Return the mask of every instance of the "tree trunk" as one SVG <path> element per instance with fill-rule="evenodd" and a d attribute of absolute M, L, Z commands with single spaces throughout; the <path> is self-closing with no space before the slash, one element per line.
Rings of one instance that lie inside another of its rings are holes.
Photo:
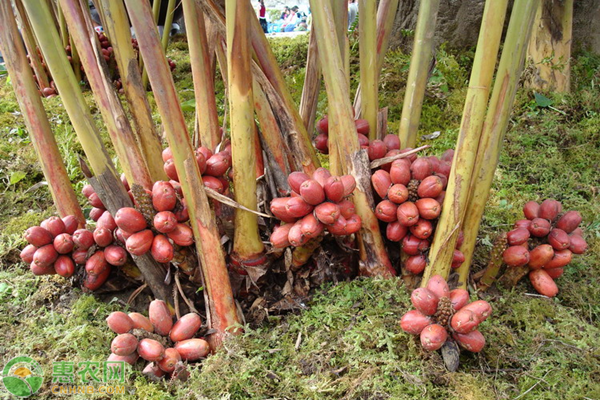
<path fill-rule="evenodd" d="M 559 92 L 568 92 L 570 85 L 570 65 L 572 34 L 573 10 L 573 0 L 543 0 L 538 9 L 535 23 L 528 49 L 528 58 L 532 64 L 533 73 L 528 82 L 528 86 L 535 89 L 544 90 L 553 90 Z"/>

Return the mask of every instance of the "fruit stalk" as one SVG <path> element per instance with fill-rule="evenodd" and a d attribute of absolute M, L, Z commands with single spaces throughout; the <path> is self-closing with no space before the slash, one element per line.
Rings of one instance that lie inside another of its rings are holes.
<path fill-rule="evenodd" d="M 376 275 L 391 276 L 395 275 L 384 246 L 379 227 L 379 223 L 372 210 L 372 196 L 370 180 L 370 172 L 365 152 L 360 150 L 349 97 L 349 89 L 343 72 L 341 56 L 339 50 L 330 3 L 311 0 L 311 5 L 319 48 L 323 57 L 323 73 L 330 104 L 336 104 L 330 117 L 332 122 L 340 125 L 340 130 L 346 134 L 341 144 L 343 153 L 344 168 L 356 179 L 356 188 L 354 192 L 354 200 L 356 212 L 363 222 L 359 236 L 362 243 L 360 270 L 363 275 Z"/>
<path fill-rule="evenodd" d="M 206 305 L 211 327 L 217 331 L 210 338 L 212 348 L 219 347 L 226 333 L 240 323 L 237 313 L 219 234 L 215 219 L 203 185 L 196 159 L 194 155 L 173 81 L 153 21 L 148 3 L 133 0 L 125 1 L 134 28 L 138 34 L 140 49 L 145 60 L 149 78 L 155 91 L 164 94 L 156 97 L 158 110 L 161 115 L 166 135 L 181 182 L 183 193 L 186 200 L 201 267 L 207 299 Z"/>
<path fill-rule="evenodd" d="M 148 189 L 152 187 L 152 180 L 142 156 L 137 147 L 131 127 L 110 80 L 106 75 L 106 70 L 100 61 L 102 57 L 90 19 L 86 20 L 82 9 L 78 0 L 59 0 L 67 26 L 71 34 L 71 40 L 79 50 L 94 97 L 102 116 L 118 157 L 121 161 L 122 167 L 128 182 L 137 183 Z"/>
<path fill-rule="evenodd" d="M 477 48 L 462 116 L 461 124 L 447 187 L 439 223 L 436 229 L 429 256 L 429 264 L 425 271 L 422 284 L 426 284 L 430 276 L 439 275 L 447 279 L 450 269 L 457 238 L 462 224 L 469 199 L 470 188 L 469 184 L 472 180 L 477 150 L 480 140 L 490 88 L 492 80 L 499 47 L 507 4 L 506 0 L 486 2 Z M 463 262 L 463 271 L 469 271 L 470 259 L 469 263 Z M 466 275 L 461 282 L 459 287 L 466 288 Z"/>
<path fill-rule="evenodd" d="M 146 95 L 145 87 L 142 83 L 142 77 L 131 41 L 131 34 L 127 15 L 124 4 L 120 1 L 98 0 L 100 14 L 104 16 L 103 25 L 111 40 L 125 95 L 127 99 L 135 128 L 134 132 L 138 146 L 146 163 L 148 170 L 153 181 L 167 180 L 161 161 L 162 146 L 154 125 L 152 114 Z"/>
<path fill-rule="evenodd" d="M 370 140 L 378 139 L 378 113 L 379 109 L 378 88 L 377 47 L 377 28 L 376 24 L 377 12 L 377 7 L 376 2 L 363 1 L 359 1 L 359 21 L 360 79 L 362 102 L 363 105 L 362 110 L 361 117 L 367 120 L 370 128 L 369 135 Z"/>
<path fill-rule="evenodd" d="M 469 188 L 471 193 L 463 222 L 464 240 L 461 250 L 466 258 L 465 263 L 470 265 L 481 220 L 493 180 L 514 100 L 523 66 L 526 51 L 536 10 L 539 0 L 531 1 L 518 0 L 514 5 L 502 53 L 494 86 L 492 92 L 473 171 L 475 172 Z"/>
<path fill-rule="evenodd" d="M 6 63 L 7 69 L 12 81 L 18 103 L 23 114 L 30 137 L 50 190 L 55 205 L 60 216 L 75 215 L 79 222 L 79 228 L 84 228 L 85 220 L 69 178 L 52 131 L 27 60 L 25 50 L 19 37 L 19 33 L 10 2 L 0 2 L 0 25 L 4 28 L 0 29 L 0 48 Z M 27 14 L 21 13 L 22 20 L 27 20 Z"/>
<path fill-rule="evenodd" d="M 184 15 L 188 32 L 188 41 L 196 101 L 197 133 L 194 135 L 200 139 L 193 144 L 196 146 L 202 145 L 214 151 L 220 140 L 220 130 L 215 96 L 214 81 L 208 49 L 208 43 L 204 20 L 204 14 L 194 0 L 183 0 Z"/>
<path fill-rule="evenodd" d="M 415 147 L 419 122 L 429 71 L 431 67 L 433 48 L 433 40 L 440 0 L 431 0 L 420 3 L 416 28 L 415 32 L 415 36 L 408 77 L 400 122 L 399 134 L 402 147 Z"/>

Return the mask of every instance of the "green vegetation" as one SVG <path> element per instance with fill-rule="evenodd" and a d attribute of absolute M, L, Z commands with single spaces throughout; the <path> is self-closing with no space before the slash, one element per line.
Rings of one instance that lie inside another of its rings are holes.
<path fill-rule="evenodd" d="M 561 201 L 565 208 L 581 211 L 589 247 L 587 254 L 575 258 L 558 282 L 561 291 L 555 299 L 539 298 L 525 280 L 512 291 L 494 289 L 482 296 L 494 307 L 494 315 L 482 325 L 488 343 L 481 354 L 462 354 L 459 372 L 449 373 L 444 368 L 437 353 L 425 354 L 415 338 L 401 332 L 397 321 L 409 307 L 409 297 L 400 280 L 360 279 L 320 288 L 302 313 L 270 316 L 262 326 L 247 329 L 244 335 L 227 342 L 223 350 L 198 367 L 193 367 L 188 383 L 151 383 L 137 370 L 129 376 L 127 387 L 132 393 L 114 398 L 262 399 L 267 398 L 308 399 L 492 399 L 600 399 L 600 353 L 597 346 L 600 335 L 600 176 L 600 99 L 596 94 L 600 78 L 600 56 L 582 52 L 574 57 L 571 95 L 544 94 L 551 102 L 550 106 L 537 102 L 533 92 L 523 89 L 519 92 L 491 196 L 486 209 L 473 270 L 485 266 L 493 238 L 520 217 L 524 202 L 552 197 Z M 105 301 L 69 288 L 69 282 L 59 277 L 34 277 L 18 259 L 22 231 L 52 214 L 51 199 L 40 172 L 10 85 L 3 76 L 0 80 L 0 274 L 0 351 L 2 363 L 16 355 L 29 355 L 40 361 L 46 373 L 46 383 L 50 380 L 53 361 L 105 360 L 113 336 L 103 321 L 110 312 L 126 308 L 120 299 L 102 296 Z M 439 48 L 425 99 L 419 136 L 441 131 L 440 137 L 417 142 L 432 145 L 427 154 L 439 154 L 454 145 L 473 53 L 455 54 Z M 384 65 L 380 104 L 389 106 L 391 132 L 396 132 L 410 56 L 396 50 L 389 54 Z M 58 97 L 44 100 L 73 183 L 82 186 L 77 160 L 80 149 Z M 295 99 L 301 94 L 306 36 L 296 38 L 274 40 L 274 49 Z M 180 40 L 173 44 L 168 55 L 178 63 L 175 76 L 182 102 L 193 99 L 187 44 Z M 359 74 L 356 51 L 351 58 L 352 77 Z M 224 104 L 222 83 L 217 90 L 221 116 Z M 41 398 L 53 398 L 47 383 L 42 388 Z M 327 113 L 323 94 L 319 102 L 319 116 Z M 186 112 L 190 128 L 193 123 L 193 112 Z M 103 126 L 99 114 L 93 110 L 99 126 Z"/>

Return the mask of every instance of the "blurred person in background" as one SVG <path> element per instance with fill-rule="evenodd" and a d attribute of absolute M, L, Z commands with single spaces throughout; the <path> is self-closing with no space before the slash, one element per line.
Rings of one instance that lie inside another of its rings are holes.
<path fill-rule="evenodd" d="M 266 8 L 264 2 L 264 0 L 259 0 L 259 6 L 260 4 L 259 13 L 259 21 L 264 33 L 268 33 L 268 24 L 266 16 Z"/>

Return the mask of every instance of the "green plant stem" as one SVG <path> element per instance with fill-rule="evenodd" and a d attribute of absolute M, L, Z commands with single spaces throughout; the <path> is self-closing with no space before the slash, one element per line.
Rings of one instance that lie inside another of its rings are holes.
<path fill-rule="evenodd" d="M 376 41 L 377 45 L 377 79 L 379 79 L 383 63 L 389 44 L 389 40 L 392 32 L 396 14 L 398 7 L 399 0 L 381 0 L 378 7 L 377 16 L 377 37 Z M 355 115 L 358 116 L 362 115 L 362 109 L 361 94 L 362 90 L 359 82 L 354 101 L 354 105 Z"/>
<path fill-rule="evenodd" d="M 255 136 L 254 107 L 252 88 L 251 57 L 249 38 L 248 16 L 251 10 L 248 2 L 233 0 L 226 0 L 226 7 L 228 84 L 230 114 L 233 184 L 236 201 L 242 205 L 253 210 L 257 210 L 255 165 L 256 161 L 254 151 L 256 145 L 254 141 Z M 259 235 L 257 215 L 240 209 L 235 209 L 234 251 L 232 256 L 242 263 L 260 257 L 264 250 L 264 246 Z"/>
<path fill-rule="evenodd" d="M 359 1 L 359 8 L 360 72 L 360 78 L 362 101 L 362 117 L 367 120 L 370 128 L 369 139 L 374 140 L 378 138 L 378 114 L 379 110 L 378 89 L 377 49 L 376 6 L 375 1 Z"/>
<path fill-rule="evenodd" d="M 460 129 L 456 145 L 452 168 L 449 176 L 445 199 L 442 207 L 442 211 L 429 254 L 429 264 L 424 273 L 422 285 L 425 285 L 430 277 L 438 274 L 447 279 L 449 274 L 456 243 L 467 207 L 477 151 L 481 138 L 487 103 L 498 53 L 507 5 L 507 0 L 487 0 L 476 52 L 474 60 L 463 112 Z M 463 265 L 469 270 L 466 261 Z"/>
<path fill-rule="evenodd" d="M 461 250 L 466 256 L 465 262 L 470 264 L 481 220 L 493 180 L 504 138 L 508 124 L 524 62 L 525 55 L 532 28 L 535 12 L 540 0 L 517 0 L 513 6 L 511 18 L 509 24 L 497 73 L 483 127 L 483 131 L 474 168 L 475 173 L 470 185 L 471 193 L 463 224 L 464 240 Z"/>
<path fill-rule="evenodd" d="M 199 142 L 214 151 L 217 145 L 220 141 L 220 130 L 215 96 L 214 81 L 210 60 L 207 36 L 204 21 L 204 16 L 200 7 L 196 4 L 195 0 L 183 0 L 184 15 L 188 34 L 188 41 L 196 101 L 196 114 L 198 121 L 197 127 L 198 131 Z"/>
<path fill-rule="evenodd" d="M 416 140 L 422 106 L 424 96 L 433 52 L 433 41 L 440 0 L 421 1 L 420 3 L 412 55 L 411 58 L 409 72 L 400 123 L 399 134 L 401 143 L 404 148 L 414 148 L 416 144 Z"/>

